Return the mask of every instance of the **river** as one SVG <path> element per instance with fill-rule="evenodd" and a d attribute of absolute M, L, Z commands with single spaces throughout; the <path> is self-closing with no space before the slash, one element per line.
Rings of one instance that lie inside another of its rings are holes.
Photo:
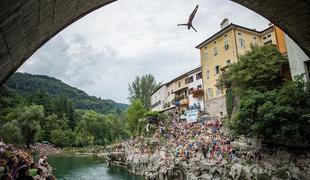
<path fill-rule="evenodd" d="M 138 176 L 134 175 L 128 172 L 124 169 L 119 167 L 112 166 L 108 166 L 108 164 L 101 159 L 93 156 L 85 155 L 49 155 L 48 160 L 49 164 L 55 169 L 54 174 L 58 180 L 142 180 L 145 178 Z"/>

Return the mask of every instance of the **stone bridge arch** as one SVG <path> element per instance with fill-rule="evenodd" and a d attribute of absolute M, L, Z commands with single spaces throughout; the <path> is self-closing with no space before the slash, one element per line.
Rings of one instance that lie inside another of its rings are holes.
<path fill-rule="evenodd" d="M 72 23 L 76 21 L 85 15 L 116 0 L 0 0 L 0 85 L 13 73 L 38 49 L 46 42 L 63 29 Z M 281 28 L 296 41 L 307 54 L 310 55 L 310 0 L 231 0 L 254 11 L 268 19 Z"/>

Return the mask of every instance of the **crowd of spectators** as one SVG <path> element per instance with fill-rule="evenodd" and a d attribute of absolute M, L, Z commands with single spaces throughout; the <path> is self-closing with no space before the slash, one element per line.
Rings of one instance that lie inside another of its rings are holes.
<path fill-rule="evenodd" d="M 240 151 L 240 148 L 232 146 L 232 139 L 224 134 L 222 131 L 222 121 L 220 117 L 213 117 L 206 120 L 200 120 L 197 122 L 191 123 L 187 123 L 186 120 L 181 120 L 178 118 L 171 117 L 171 119 L 168 123 L 158 122 L 156 125 L 157 128 L 152 138 L 147 138 L 140 136 L 134 137 L 124 142 L 117 144 L 113 147 L 112 151 L 139 154 L 143 155 L 152 154 L 158 152 L 163 160 L 168 162 L 173 159 L 178 159 L 182 161 L 194 160 L 199 161 L 203 159 L 216 161 L 216 163 L 220 163 L 224 160 L 228 162 L 238 161 L 237 157 L 241 157 L 247 159 L 255 160 L 255 158 L 260 157 L 259 152 L 247 151 Z"/>
<path fill-rule="evenodd" d="M 4 147 L 1 151 L 0 157 L 5 163 L 3 172 L 1 173 L 0 180 L 53 180 L 57 179 L 52 175 L 52 169 L 50 165 L 48 164 L 47 157 L 43 155 L 42 155 L 37 163 L 35 163 L 30 155 L 25 151 L 21 149 L 13 148 L 12 147 L 8 150 L 11 152 L 5 152 L 8 151 L 7 147 L 2 139 L 1 138 L 0 144 L 0 148 Z M 10 154 L 10 156 L 9 157 L 5 157 L 4 153 Z"/>
<path fill-rule="evenodd" d="M 60 148 L 54 147 L 56 146 L 48 142 L 44 142 L 42 143 L 37 143 L 32 146 L 31 145 L 31 150 L 35 152 L 37 152 L 41 154 L 46 154 L 53 153 L 53 154 L 57 153 L 61 153 L 62 149 Z"/>

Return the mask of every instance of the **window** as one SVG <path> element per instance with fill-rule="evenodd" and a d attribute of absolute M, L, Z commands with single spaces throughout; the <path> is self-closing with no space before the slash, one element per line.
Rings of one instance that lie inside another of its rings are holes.
<path fill-rule="evenodd" d="M 238 32 L 238 35 L 241 36 L 242 35 L 241 32 Z"/>
<path fill-rule="evenodd" d="M 218 55 L 217 47 L 215 47 L 214 46 L 213 51 L 214 56 Z"/>
<path fill-rule="evenodd" d="M 243 38 L 239 38 L 239 47 L 245 48 L 245 40 Z"/>
<path fill-rule="evenodd" d="M 265 36 L 264 35 L 263 40 L 266 40 L 267 37 Z"/>
<path fill-rule="evenodd" d="M 196 74 L 196 80 L 202 79 L 202 72 L 200 72 Z"/>
<path fill-rule="evenodd" d="M 265 41 L 264 45 L 272 44 L 272 40 L 270 40 L 266 42 Z"/>
<path fill-rule="evenodd" d="M 193 90 L 193 88 L 191 88 L 188 90 L 188 94 L 191 94 Z"/>
<path fill-rule="evenodd" d="M 271 34 L 269 34 L 268 33 L 267 38 L 270 38 L 271 36 Z"/>
<path fill-rule="evenodd" d="M 199 85 L 198 84 L 197 89 L 202 89 L 202 87 L 203 86 Z"/>
<path fill-rule="evenodd" d="M 253 43 L 252 41 L 251 46 L 258 46 L 257 39 L 257 37 L 255 35 L 253 38 Z"/>
<path fill-rule="evenodd" d="M 181 82 L 178 82 L 178 87 L 181 87 Z"/>
<path fill-rule="evenodd" d="M 189 76 L 191 77 L 187 78 L 187 83 L 192 83 L 193 81 L 193 76 Z"/>
<path fill-rule="evenodd" d="M 213 97 L 213 92 L 212 88 L 208 88 L 207 91 L 208 98 L 209 97 Z"/>
<path fill-rule="evenodd" d="M 219 75 L 220 73 L 220 66 L 218 65 L 216 66 L 215 67 L 215 75 Z"/>
<path fill-rule="evenodd" d="M 213 44 L 216 44 L 216 41 L 214 41 Z"/>
<path fill-rule="evenodd" d="M 308 77 L 306 77 L 309 82 L 310 78 L 310 60 L 304 62 L 305 64 L 306 76 Z"/>
<path fill-rule="evenodd" d="M 218 88 L 216 88 L 216 96 L 223 94 L 222 93 L 220 89 Z"/>
<path fill-rule="evenodd" d="M 230 65 L 231 64 L 231 60 L 226 60 L 226 65 Z"/>
<path fill-rule="evenodd" d="M 207 79 L 210 79 L 210 71 L 208 70 L 207 69 L 206 74 Z"/>
<path fill-rule="evenodd" d="M 224 42 L 224 48 L 225 50 L 229 49 L 229 44 L 227 38 Z"/>

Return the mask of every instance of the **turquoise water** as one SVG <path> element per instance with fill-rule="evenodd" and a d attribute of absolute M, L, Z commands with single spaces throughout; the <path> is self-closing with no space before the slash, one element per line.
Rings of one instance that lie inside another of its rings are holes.
<path fill-rule="evenodd" d="M 134 175 L 126 171 L 125 169 L 113 166 L 110 166 L 101 159 L 93 156 L 79 155 L 48 155 L 48 161 L 51 166 L 56 169 L 54 173 L 58 180 L 143 180 L 143 178 L 139 176 Z"/>

